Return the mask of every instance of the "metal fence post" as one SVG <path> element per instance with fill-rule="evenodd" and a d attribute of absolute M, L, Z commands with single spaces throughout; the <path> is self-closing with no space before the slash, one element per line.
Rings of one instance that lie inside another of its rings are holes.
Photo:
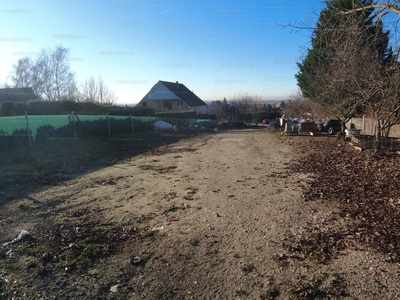
<path fill-rule="evenodd" d="M 71 112 L 73 127 L 74 138 L 78 137 L 76 135 L 76 129 L 75 120 L 75 116 L 74 111 L 71 111 Z"/>
<path fill-rule="evenodd" d="M 109 120 L 108 112 L 107 111 L 106 116 L 108 128 L 108 132 L 111 137 L 111 132 Z"/>
<path fill-rule="evenodd" d="M 134 122 L 132 114 L 130 114 L 131 124 L 132 133 L 134 133 Z"/>
<path fill-rule="evenodd" d="M 363 134 L 366 135 L 365 128 L 365 115 L 363 115 Z"/>
<path fill-rule="evenodd" d="M 151 117 L 149 114 L 149 125 L 150 131 L 152 129 L 151 122 Z"/>
<path fill-rule="evenodd" d="M 32 141 L 31 132 L 29 127 L 28 118 L 27 111 L 25 111 L 25 115 L 26 123 L 27 133 L 30 147 L 32 145 Z"/>

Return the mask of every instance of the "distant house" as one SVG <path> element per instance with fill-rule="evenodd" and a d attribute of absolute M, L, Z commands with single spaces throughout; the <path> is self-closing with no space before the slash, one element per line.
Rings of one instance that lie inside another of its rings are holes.
<path fill-rule="evenodd" d="M 0 103 L 5 101 L 22 102 L 26 102 L 30 100 L 33 100 L 38 98 L 34 93 L 32 88 L 2 88 L 4 89 L 0 89 Z"/>
<path fill-rule="evenodd" d="M 195 111 L 198 113 L 206 114 L 208 105 L 184 85 L 178 82 L 179 81 L 174 82 L 158 81 L 137 105 L 137 107 L 145 107 L 154 109 L 155 112 L 174 111 Z"/>

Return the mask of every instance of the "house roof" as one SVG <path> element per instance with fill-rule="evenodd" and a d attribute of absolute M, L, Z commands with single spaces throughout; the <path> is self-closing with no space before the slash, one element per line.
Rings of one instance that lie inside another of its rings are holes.
<path fill-rule="evenodd" d="M 2 88 L 4 89 L 0 89 L 0 102 L 9 101 L 19 102 L 23 102 L 31 100 L 38 98 L 37 97 L 34 93 L 32 88 Z"/>
<path fill-rule="evenodd" d="M 191 91 L 183 84 L 177 82 L 173 82 L 161 81 L 160 79 L 159 83 L 160 82 L 173 93 L 177 96 L 190 107 L 196 107 L 207 106 L 207 104 Z"/>

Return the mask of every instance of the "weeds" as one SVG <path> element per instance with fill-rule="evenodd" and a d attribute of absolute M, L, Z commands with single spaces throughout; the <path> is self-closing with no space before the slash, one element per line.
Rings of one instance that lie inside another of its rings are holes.
<path fill-rule="evenodd" d="M 144 230 L 140 231 L 139 236 L 143 239 L 151 238 L 156 239 L 161 238 L 166 236 L 166 233 L 160 230 L 152 230 L 146 229 L 148 230 Z"/>
<path fill-rule="evenodd" d="M 129 219 L 127 220 L 125 220 L 121 222 L 121 225 L 125 227 L 125 226 L 129 226 L 133 224 L 133 221 Z"/>
<path fill-rule="evenodd" d="M 290 294 L 289 299 L 294 299 L 298 300 L 307 299 L 329 299 L 348 296 L 347 287 L 344 279 L 338 274 L 333 277 L 328 274 L 324 273 L 324 274 L 312 278 L 308 280 L 305 280 L 293 283 L 293 286 L 289 288 Z"/>
<path fill-rule="evenodd" d="M 169 173 L 174 172 L 172 171 L 178 167 L 174 165 L 168 166 L 160 166 L 146 165 L 142 165 L 138 167 L 142 170 L 150 170 L 157 171 L 159 173 Z"/>
<path fill-rule="evenodd" d="M 168 194 L 164 194 L 163 199 L 167 199 L 165 200 L 170 201 L 178 197 L 176 192 L 169 192 Z"/>

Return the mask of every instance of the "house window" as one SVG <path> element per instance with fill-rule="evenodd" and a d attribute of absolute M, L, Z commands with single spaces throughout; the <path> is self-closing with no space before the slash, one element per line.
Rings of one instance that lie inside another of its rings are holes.
<path fill-rule="evenodd" d="M 142 107 L 147 107 L 147 102 L 143 102 L 142 105 Z"/>
<path fill-rule="evenodd" d="M 172 110 L 172 104 L 169 100 L 168 102 L 163 102 L 164 109 L 171 110 Z"/>

